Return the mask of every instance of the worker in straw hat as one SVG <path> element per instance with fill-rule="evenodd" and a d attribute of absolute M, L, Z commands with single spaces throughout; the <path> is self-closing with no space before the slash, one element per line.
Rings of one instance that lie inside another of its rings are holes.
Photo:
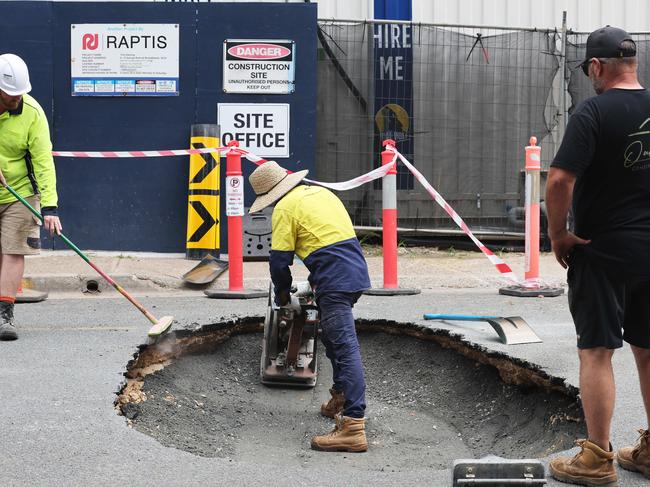
<path fill-rule="evenodd" d="M 289 173 L 272 160 L 258 167 L 248 178 L 257 196 L 250 210 L 251 214 L 275 203 L 272 219 L 272 248 L 270 254 L 270 270 L 278 305 L 301 309 L 297 299 L 290 294 L 292 279 L 290 268 L 296 254 L 310 271 L 309 281 L 315 292 L 321 315 L 322 341 L 333 368 L 333 384 L 329 401 L 321 406 L 321 414 L 336 420 L 336 426 L 331 433 L 312 438 L 311 447 L 316 450 L 360 452 L 368 450 L 365 432 L 365 380 L 352 309 L 362 292 L 370 287 L 368 269 L 349 216 L 342 202 L 331 192 L 323 187 L 301 184 L 309 171 Z"/>

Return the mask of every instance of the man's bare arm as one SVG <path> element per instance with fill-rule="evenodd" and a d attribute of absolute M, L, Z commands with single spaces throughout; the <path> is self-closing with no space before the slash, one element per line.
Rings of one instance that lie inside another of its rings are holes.
<path fill-rule="evenodd" d="M 576 177 L 572 172 L 559 168 L 552 167 L 549 172 L 546 185 L 546 191 L 545 200 L 547 212 L 548 224 L 548 234 L 551 241 L 552 249 L 558 262 L 566 269 L 568 266 L 568 256 L 575 245 L 583 245 L 590 242 L 580 238 L 567 230 L 567 221 L 568 213 L 572 203 L 573 193 Z"/>

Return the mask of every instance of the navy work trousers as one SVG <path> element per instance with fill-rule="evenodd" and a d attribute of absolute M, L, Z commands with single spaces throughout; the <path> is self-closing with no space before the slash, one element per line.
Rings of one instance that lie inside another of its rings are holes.
<path fill-rule="evenodd" d="M 333 372 L 333 389 L 344 392 L 345 400 L 343 415 L 354 418 L 363 418 L 365 413 L 365 386 L 364 372 L 356 333 L 352 309 L 361 293 L 329 292 L 318 297 L 318 305 L 320 309 L 321 339 L 325 347 L 327 356 L 331 361 Z"/>

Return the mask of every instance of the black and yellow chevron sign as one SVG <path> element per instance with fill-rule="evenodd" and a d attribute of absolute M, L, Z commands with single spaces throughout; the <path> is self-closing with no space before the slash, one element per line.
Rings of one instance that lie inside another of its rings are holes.
<path fill-rule="evenodd" d="M 220 248 L 219 214 L 220 208 L 220 177 L 219 152 L 203 154 L 191 154 L 190 159 L 189 184 L 188 191 L 188 217 L 186 247 L 188 251 L 188 255 L 194 252 L 214 251 Z M 219 147 L 219 137 L 191 137 L 191 148 L 198 148 Z"/>

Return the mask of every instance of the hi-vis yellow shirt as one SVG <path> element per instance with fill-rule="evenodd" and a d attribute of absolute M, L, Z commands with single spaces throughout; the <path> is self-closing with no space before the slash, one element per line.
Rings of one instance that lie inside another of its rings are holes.
<path fill-rule="evenodd" d="M 0 168 L 8 184 L 19 194 L 25 198 L 38 192 L 41 196 L 41 207 L 57 207 L 56 178 L 48 122 L 41 106 L 29 95 L 23 95 L 23 99 L 16 110 L 6 111 L 0 114 Z M 9 203 L 17 200 L 5 189 L 0 187 L 0 204 Z"/>
<path fill-rule="evenodd" d="M 272 250 L 293 251 L 303 261 L 315 251 L 326 246 L 356 237 L 350 218 L 341 201 L 331 192 L 323 187 L 299 185 L 282 198 L 275 207 L 272 217 Z"/>
<path fill-rule="evenodd" d="M 292 280 L 289 268 L 293 261 L 294 253 L 302 260 L 310 272 L 309 281 L 315 289 L 317 296 L 326 292 L 358 292 L 369 288 L 370 284 L 367 266 L 350 218 L 344 206 L 337 196 L 323 187 L 300 185 L 288 192 L 276 205 L 272 217 L 272 248 L 270 256 L 270 270 L 275 287 L 276 297 L 288 293 Z"/>

